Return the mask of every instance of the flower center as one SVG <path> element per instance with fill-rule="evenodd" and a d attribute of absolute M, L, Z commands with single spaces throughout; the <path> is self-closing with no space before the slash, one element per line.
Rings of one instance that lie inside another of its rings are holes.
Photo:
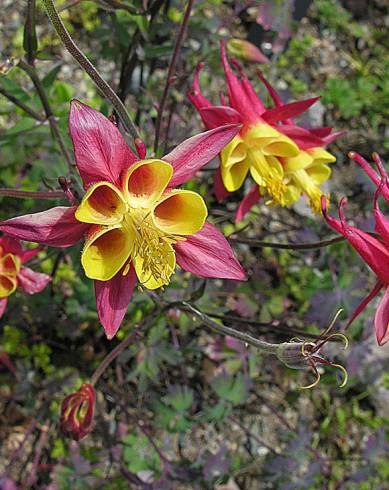
<path fill-rule="evenodd" d="M 279 204 L 283 206 L 285 205 L 285 195 L 287 191 L 287 186 L 284 181 L 284 173 L 282 165 L 278 158 L 271 156 L 264 156 L 257 150 L 248 150 L 248 156 L 251 162 L 250 172 L 254 180 L 272 199 L 267 204 Z"/>
<path fill-rule="evenodd" d="M 130 258 L 123 271 L 123 275 L 128 274 L 132 262 L 137 263 L 142 270 L 143 281 L 140 277 L 140 282 L 146 284 L 153 280 L 165 285 L 169 284 L 171 274 L 174 272 L 175 260 L 173 246 L 179 240 L 184 240 L 185 238 L 163 232 L 155 226 L 152 218 L 150 209 L 143 209 L 129 208 L 129 212 L 124 215 L 123 228 L 130 235 L 133 240 Z"/>

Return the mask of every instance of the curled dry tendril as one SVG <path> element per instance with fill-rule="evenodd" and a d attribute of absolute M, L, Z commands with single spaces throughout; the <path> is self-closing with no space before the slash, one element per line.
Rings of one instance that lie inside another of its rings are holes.
<path fill-rule="evenodd" d="M 316 378 L 314 382 L 308 385 L 299 387 L 302 389 L 309 389 L 315 387 L 320 382 L 321 376 L 317 368 L 318 364 L 330 366 L 339 369 L 342 373 L 343 379 L 339 387 L 340 389 L 346 385 L 348 378 L 347 370 L 342 365 L 328 361 L 318 354 L 321 348 L 331 339 L 338 338 L 344 342 L 344 351 L 348 346 L 348 339 L 344 334 L 336 333 L 329 334 L 339 316 L 343 311 L 343 309 L 339 309 L 330 324 L 320 336 L 316 342 L 303 342 L 301 348 L 301 354 L 316 376 Z"/>

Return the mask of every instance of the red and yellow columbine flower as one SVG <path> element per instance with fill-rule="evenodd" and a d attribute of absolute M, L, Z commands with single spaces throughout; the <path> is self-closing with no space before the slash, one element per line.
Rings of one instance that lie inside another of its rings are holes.
<path fill-rule="evenodd" d="M 291 119 L 308 109 L 318 98 L 313 98 L 283 105 L 277 93 L 261 76 L 275 103 L 276 107 L 267 110 L 238 64 L 233 62 L 240 73 L 240 80 L 233 72 L 227 59 L 223 42 L 221 45 L 221 56 L 227 83 L 229 107 L 222 95 L 221 106 L 213 106 L 202 94 L 199 87 L 199 75 L 202 65 L 197 68 L 189 98 L 198 110 L 206 127 L 214 128 L 227 123 L 242 123 L 242 129 L 220 154 L 220 169 L 215 179 L 215 192 L 218 199 L 222 200 L 229 193 L 238 190 L 243 184 L 249 172 L 255 185 L 243 200 L 237 214 L 238 222 L 263 194 L 269 197 L 268 203 L 289 206 L 298 200 L 302 193 L 306 195 L 314 212 L 320 212 L 320 198 L 322 193 L 319 186 L 330 176 L 330 170 L 326 164 L 335 161 L 335 157 L 322 148 L 340 134 L 331 135 L 331 128 L 319 128 L 308 130 L 297 126 Z"/>
<path fill-rule="evenodd" d="M 22 265 L 35 256 L 41 249 L 39 248 L 27 250 L 23 250 L 21 243 L 13 238 L 4 235 L 0 237 L 0 317 L 2 316 L 6 308 L 9 296 L 13 294 L 18 287 L 20 287 L 30 294 L 41 292 L 46 286 L 51 279 L 48 275 L 36 272 Z"/>
<path fill-rule="evenodd" d="M 373 158 L 381 175 L 379 176 L 366 161 L 358 154 L 351 152 L 350 157 L 359 163 L 366 171 L 369 176 L 378 187 L 374 199 L 375 230 L 381 237 L 377 238 L 347 223 L 343 209 L 347 201 L 344 197 L 339 203 L 339 221 L 327 214 L 326 199 L 322 197 L 322 208 L 324 217 L 331 228 L 343 235 L 366 263 L 375 273 L 378 280 L 372 290 L 356 309 L 351 318 L 348 325 L 361 313 L 372 299 L 384 288 L 385 292 L 377 308 L 374 323 L 376 336 L 378 344 L 382 345 L 389 341 L 389 222 L 380 210 L 378 203 L 378 198 L 382 194 L 389 203 L 389 195 L 388 176 L 378 155 L 373 153 Z"/>
<path fill-rule="evenodd" d="M 88 384 L 83 384 L 77 392 L 71 394 L 64 399 L 61 406 L 61 410 L 60 425 L 61 429 L 65 435 L 77 441 L 83 438 L 93 430 L 94 409 L 95 397 L 95 391 L 92 385 Z"/>
<path fill-rule="evenodd" d="M 146 159 L 145 147 L 138 144 L 139 160 L 133 153 L 114 124 L 97 111 L 77 101 L 72 101 L 69 123 L 77 164 L 86 192 L 79 206 L 55 208 L 39 213 L 10 219 L 0 224 L 0 229 L 16 237 L 52 246 L 63 247 L 71 246 L 85 236 L 85 243 L 81 260 L 86 275 L 95 281 L 96 302 L 99 317 L 109 339 L 115 335 L 125 314 L 137 279 L 145 288 L 154 289 L 168 284 L 177 264 L 185 270 L 201 276 L 241 280 L 246 277 L 224 236 L 213 226 L 206 222 L 207 209 L 201 196 L 194 192 L 175 188 L 190 178 L 221 151 L 239 131 L 239 125 L 226 125 L 190 138 L 161 159 Z"/>

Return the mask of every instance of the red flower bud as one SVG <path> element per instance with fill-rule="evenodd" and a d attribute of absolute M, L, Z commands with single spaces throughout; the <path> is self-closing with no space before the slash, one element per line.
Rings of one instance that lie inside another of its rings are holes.
<path fill-rule="evenodd" d="M 62 403 L 61 410 L 60 425 L 62 430 L 65 435 L 77 441 L 83 438 L 93 430 L 93 425 L 95 394 L 94 388 L 89 384 L 83 384 L 77 392 L 71 394 L 64 399 Z"/>

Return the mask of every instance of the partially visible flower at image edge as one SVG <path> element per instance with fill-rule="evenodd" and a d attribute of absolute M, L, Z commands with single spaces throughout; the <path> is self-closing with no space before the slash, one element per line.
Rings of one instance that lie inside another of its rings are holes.
<path fill-rule="evenodd" d="M 215 106 L 200 92 L 199 75 L 202 68 L 201 63 L 197 68 L 191 89 L 188 93 L 188 97 L 198 111 L 206 128 L 214 128 L 227 123 L 243 123 L 242 130 L 220 154 L 220 167 L 215 176 L 215 195 L 220 202 L 230 193 L 240 189 L 249 172 L 255 183 L 243 199 L 236 215 L 236 222 L 240 221 L 256 202 L 263 196 L 268 196 L 267 204 L 291 205 L 299 199 L 302 194 L 306 196 L 314 213 L 320 213 L 321 185 L 329 178 L 331 171 L 328 165 L 337 159 L 323 148 L 343 133 L 332 133 L 332 128 L 314 128 L 306 129 L 296 125 L 292 118 L 304 112 L 320 98 L 316 97 L 310 99 L 284 104 L 275 90 L 259 72 L 260 78 L 269 92 L 275 104 L 275 108 L 267 109 L 237 62 L 232 59 L 232 64 L 237 68 L 240 78 L 235 75 L 226 56 L 224 42 L 221 41 L 221 58 L 226 78 L 229 106 L 223 94 L 221 96 L 221 104 Z"/>
<path fill-rule="evenodd" d="M 41 248 L 29 249 L 23 249 L 22 245 L 19 240 L 4 235 L 0 237 L 0 318 L 4 313 L 8 303 L 8 299 L 16 290 L 19 287 L 29 294 L 33 294 L 41 292 L 51 280 L 50 276 L 46 274 L 36 272 L 23 265 L 37 255 L 41 250 Z"/>
<path fill-rule="evenodd" d="M 109 340 L 115 335 L 126 312 L 137 279 L 145 288 L 154 289 L 168 284 L 177 264 L 183 269 L 203 277 L 245 280 L 245 274 L 226 239 L 212 224 L 206 222 L 207 208 L 201 196 L 195 192 L 175 188 L 191 178 L 229 143 L 241 128 L 238 124 L 226 125 L 189 138 L 161 159 L 146 159 L 145 146 L 137 144 L 139 158 L 134 155 L 115 125 L 102 114 L 74 99 L 71 103 L 69 126 L 78 169 L 86 192 L 79 206 L 53 208 L 46 211 L 10 219 L 0 223 L 0 229 L 15 237 L 55 247 L 69 247 L 85 237 L 85 243 L 81 260 L 86 276 L 94 280 L 98 315 Z"/>
<path fill-rule="evenodd" d="M 354 152 L 350 152 L 349 156 L 361 165 L 377 187 L 374 198 L 373 206 L 375 221 L 375 231 L 379 234 L 379 239 L 349 224 L 346 220 L 344 209 L 347 202 L 346 198 L 341 199 L 339 206 L 339 220 L 328 215 L 326 199 L 322 197 L 322 211 L 325 219 L 330 227 L 345 237 L 360 256 L 376 275 L 378 280 L 371 291 L 355 310 L 348 323 L 347 327 L 359 316 L 366 307 L 379 293 L 384 288 L 385 292 L 378 305 L 374 320 L 375 331 L 378 344 L 382 346 L 389 341 L 389 222 L 379 208 L 378 200 L 381 195 L 389 202 L 389 178 L 378 155 L 374 153 L 373 158 L 378 168 L 380 175 L 376 173 L 370 165 L 359 155 Z"/>
<path fill-rule="evenodd" d="M 77 441 L 83 438 L 93 430 L 95 395 L 95 391 L 92 385 L 84 383 L 78 391 L 67 396 L 63 401 L 61 405 L 60 426 L 63 434 Z"/>

